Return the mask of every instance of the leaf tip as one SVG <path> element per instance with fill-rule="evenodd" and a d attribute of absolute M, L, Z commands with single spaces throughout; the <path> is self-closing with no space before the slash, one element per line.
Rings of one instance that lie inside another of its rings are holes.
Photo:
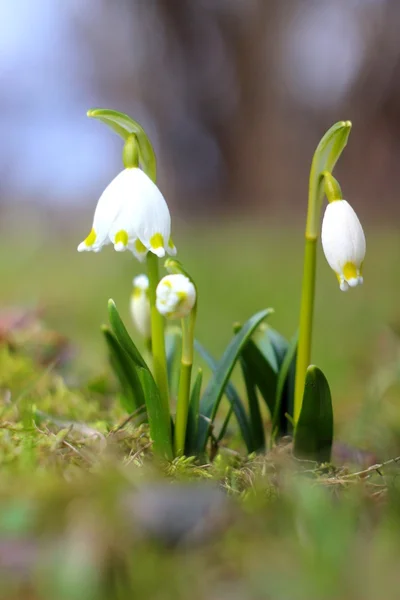
<path fill-rule="evenodd" d="M 109 299 L 107 305 L 108 303 L 108 309 L 110 310 L 112 309 L 116 309 L 116 305 L 114 300 L 113 299 Z"/>

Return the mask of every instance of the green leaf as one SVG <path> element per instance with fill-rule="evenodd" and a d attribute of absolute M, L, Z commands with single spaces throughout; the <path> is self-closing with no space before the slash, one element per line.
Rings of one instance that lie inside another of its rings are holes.
<path fill-rule="evenodd" d="M 324 171 L 331 172 L 345 147 L 351 130 L 351 121 L 342 121 L 333 125 L 325 134 L 319 143 L 314 154 L 310 173 L 309 190 L 309 204 L 307 228 L 308 235 L 317 237 L 319 233 L 319 217 L 320 211 L 316 209 L 321 204 L 324 194 L 323 179 L 322 174 Z"/>
<path fill-rule="evenodd" d="M 232 383 L 228 381 L 223 391 L 231 405 L 233 411 L 237 420 L 242 437 L 246 445 L 247 450 L 249 453 L 253 452 L 254 446 L 251 433 L 251 429 L 244 405 L 236 389 Z M 218 363 L 206 349 L 196 339 L 195 344 L 195 348 L 211 370 L 215 377 L 218 367 Z M 205 419 L 200 410 L 200 422 L 210 423 L 210 416 Z"/>
<path fill-rule="evenodd" d="M 278 367 L 278 371 L 281 366 L 289 346 L 289 343 L 284 336 L 283 336 L 277 331 L 271 327 L 267 327 L 267 335 L 273 347 L 277 359 Z"/>
<path fill-rule="evenodd" d="M 180 327 L 170 327 L 166 330 L 165 337 L 166 349 L 167 369 L 170 392 L 173 396 L 172 390 L 176 393 L 179 377 L 179 369 L 182 346 L 182 332 Z"/>
<path fill-rule="evenodd" d="M 218 435 L 216 438 L 217 444 L 219 444 L 223 438 L 224 438 L 231 418 L 233 413 L 233 405 L 231 404 L 225 418 Z"/>
<path fill-rule="evenodd" d="M 128 355 L 138 366 L 149 370 L 147 365 L 139 351 L 133 342 L 119 314 L 114 301 L 111 298 L 108 302 L 108 311 L 111 328 L 120 345 Z"/>
<path fill-rule="evenodd" d="M 156 182 L 156 159 L 153 147 L 149 139 L 141 125 L 124 113 L 109 109 L 104 109 L 96 108 L 88 111 L 87 116 L 98 119 L 113 129 L 125 141 L 131 134 L 135 134 L 138 142 L 139 150 L 139 158 L 143 169 L 152 181 Z"/>
<path fill-rule="evenodd" d="M 168 460 L 172 460 L 173 456 L 172 449 L 170 423 L 166 423 L 164 417 L 161 405 L 161 400 L 158 388 L 152 375 L 147 369 L 139 369 L 139 373 L 145 396 L 147 409 L 149 418 L 150 434 L 153 441 L 153 447 L 154 451 L 157 455 L 162 456 Z"/>
<path fill-rule="evenodd" d="M 286 435 L 291 432 L 292 427 L 290 422 L 286 416 L 287 414 L 293 417 L 294 398 L 294 387 L 295 375 L 296 357 L 298 341 L 298 334 L 297 332 L 288 346 L 279 371 L 277 382 L 275 405 L 272 422 L 272 442 L 278 437 Z"/>
<path fill-rule="evenodd" d="M 203 376 L 202 369 L 199 369 L 191 392 L 187 424 L 186 437 L 185 452 L 186 456 L 192 456 L 196 451 L 196 440 L 198 431 L 199 415 L 199 409 L 201 390 Z"/>
<path fill-rule="evenodd" d="M 111 365 L 120 383 L 122 391 L 121 403 L 124 409 L 129 415 L 141 407 L 145 405 L 145 400 L 143 391 L 135 363 L 130 358 L 124 351 L 113 334 L 105 325 L 102 330 L 109 352 Z"/>
<path fill-rule="evenodd" d="M 108 304 L 110 321 L 113 333 L 119 344 L 123 349 L 137 370 L 143 389 L 146 405 L 154 451 L 158 454 L 168 459 L 172 459 L 172 444 L 170 422 L 165 420 L 162 410 L 160 394 L 152 374 L 143 358 L 130 337 L 121 319 L 114 302 L 111 299 Z"/>
<path fill-rule="evenodd" d="M 252 431 L 252 436 L 254 444 L 254 450 L 259 451 L 265 448 L 265 440 L 264 427 L 255 384 L 253 380 L 250 376 L 248 367 L 246 361 L 241 357 L 240 363 L 246 388 L 250 414 L 250 423 Z"/>
<path fill-rule="evenodd" d="M 273 310 L 271 309 L 265 309 L 251 317 L 234 337 L 231 341 L 217 365 L 213 376 L 204 393 L 200 403 L 200 414 L 204 417 L 200 420 L 199 427 L 199 439 L 198 450 L 200 453 L 205 451 L 210 428 L 210 421 L 213 422 L 219 406 L 220 401 L 237 360 L 248 340 L 259 325 Z M 251 447 L 253 452 L 253 444 L 250 436 L 248 432 L 241 428 L 241 433 L 246 435 L 246 439 L 244 438 L 247 448 Z M 236 411 L 239 406 L 244 410 L 241 402 L 235 402 L 234 407 L 235 414 L 238 418 Z M 245 422 L 248 428 L 247 417 Z"/>
<path fill-rule="evenodd" d="M 294 439 L 294 453 L 297 457 L 318 462 L 329 462 L 331 457 L 331 452 L 333 440 L 333 413 L 331 395 L 329 385 L 326 378 L 323 373 L 318 367 L 311 365 L 307 369 L 304 393 L 302 407 L 299 419 L 296 427 Z"/>
<path fill-rule="evenodd" d="M 277 375 L 279 367 L 277 356 L 273 345 L 269 336 L 269 329 L 265 329 L 261 334 L 257 334 L 248 340 L 242 351 L 241 355 L 247 369 L 247 375 L 250 381 L 257 386 L 268 408 L 272 418 L 274 412 L 277 380 Z"/>

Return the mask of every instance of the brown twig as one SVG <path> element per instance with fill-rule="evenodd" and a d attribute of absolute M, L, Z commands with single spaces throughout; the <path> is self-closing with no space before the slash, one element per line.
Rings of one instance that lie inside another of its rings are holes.
<path fill-rule="evenodd" d="M 400 462 L 400 456 L 397 457 L 378 464 L 373 465 L 364 470 L 342 476 L 342 479 L 348 479 L 365 475 L 367 475 L 373 472 L 379 472 L 383 468 L 391 464 L 395 464 Z"/>

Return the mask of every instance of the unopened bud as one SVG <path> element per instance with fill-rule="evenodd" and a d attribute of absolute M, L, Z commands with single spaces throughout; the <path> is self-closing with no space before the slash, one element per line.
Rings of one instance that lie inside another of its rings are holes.
<path fill-rule="evenodd" d="M 142 274 L 134 278 L 133 283 L 133 289 L 131 297 L 130 306 L 131 314 L 134 325 L 142 336 L 148 340 L 151 336 L 151 328 L 150 305 L 148 295 L 149 282 L 146 275 Z"/>
<path fill-rule="evenodd" d="M 171 319 L 177 319 L 182 318 L 188 315 L 194 307 L 196 300 L 196 290 L 189 278 L 181 274 L 172 274 L 164 277 L 159 283 L 156 290 L 156 306 L 158 311 L 164 316 Z"/>

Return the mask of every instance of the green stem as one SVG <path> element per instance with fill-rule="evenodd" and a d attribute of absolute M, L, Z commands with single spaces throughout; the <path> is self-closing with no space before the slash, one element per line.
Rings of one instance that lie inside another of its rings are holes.
<path fill-rule="evenodd" d="M 306 237 L 305 256 L 301 300 L 298 350 L 297 355 L 295 383 L 294 412 L 294 424 L 297 423 L 301 410 L 307 369 L 310 363 L 311 355 L 312 330 L 315 287 L 317 241 L 320 227 L 320 215 L 324 193 L 326 193 L 329 201 L 333 201 L 342 197 L 339 184 L 332 175 L 333 169 L 347 142 L 351 127 L 351 121 L 340 121 L 332 126 L 325 134 L 319 143 L 313 157 L 310 174 L 308 204 L 305 239 Z"/>
<path fill-rule="evenodd" d="M 170 428 L 169 392 L 167 370 L 164 330 L 164 318 L 158 311 L 156 307 L 156 289 L 159 281 L 158 264 L 158 258 L 152 252 L 148 252 L 147 257 L 147 264 L 149 283 L 149 298 L 151 314 L 152 347 L 154 376 L 159 390 L 161 401 L 161 407 L 164 414 L 165 421 Z"/>
<path fill-rule="evenodd" d="M 329 203 L 339 200 L 343 199 L 342 191 L 338 181 L 330 173 L 325 171 L 322 174 L 323 179 L 324 191 Z"/>
<path fill-rule="evenodd" d="M 301 300 L 299 332 L 299 340 L 297 354 L 295 387 L 294 410 L 294 422 L 297 423 L 301 410 L 305 381 L 306 371 L 310 363 L 311 355 L 312 330 L 316 272 L 317 237 L 309 237 L 306 235 L 304 266 Z"/>
<path fill-rule="evenodd" d="M 196 315 L 196 308 L 195 306 L 189 317 L 189 323 L 185 317 L 182 321 L 182 354 L 177 403 L 176 412 L 175 429 L 174 448 L 176 456 L 183 456 L 185 449 L 186 433 L 190 398 L 191 378 L 191 374 L 193 362 L 194 334 L 194 330 Z"/>
<path fill-rule="evenodd" d="M 174 446 L 175 456 L 182 456 L 185 450 L 185 446 L 187 423 L 189 406 L 190 388 L 192 364 L 186 363 L 182 361 L 181 365 L 180 374 L 178 396 L 176 413 Z"/>

